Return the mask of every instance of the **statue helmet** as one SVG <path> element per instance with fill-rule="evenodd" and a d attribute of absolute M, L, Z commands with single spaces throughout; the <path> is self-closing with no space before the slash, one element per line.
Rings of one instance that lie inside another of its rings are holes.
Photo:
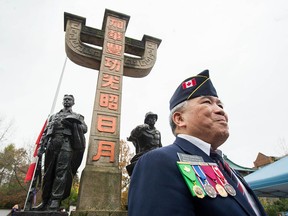
<path fill-rule="evenodd" d="M 145 116 L 144 123 L 148 123 L 147 122 L 148 117 L 153 116 L 157 117 L 156 118 L 156 122 L 158 118 L 158 115 L 152 112 L 147 112 Z"/>

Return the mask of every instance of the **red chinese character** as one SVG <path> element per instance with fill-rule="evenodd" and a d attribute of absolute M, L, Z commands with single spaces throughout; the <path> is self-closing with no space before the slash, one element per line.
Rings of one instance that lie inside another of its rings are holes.
<path fill-rule="evenodd" d="M 114 160 L 115 156 L 115 144 L 114 142 L 104 141 L 99 141 L 98 145 L 98 149 L 97 154 L 92 157 L 93 162 L 94 161 L 98 161 L 99 160 L 101 156 L 106 157 L 110 157 L 110 158 L 109 162 L 112 163 L 116 160 Z"/>
<path fill-rule="evenodd" d="M 102 132 L 113 133 L 116 131 L 116 117 L 106 116 L 99 115 L 98 118 L 97 127 L 98 131 Z"/>
<path fill-rule="evenodd" d="M 117 31 L 111 30 L 109 30 L 108 33 L 108 37 L 113 40 L 115 40 L 122 41 L 123 37 L 123 33 Z"/>
<path fill-rule="evenodd" d="M 114 59 L 107 57 L 105 57 L 105 67 L 108 67 L 110 71 L 114 71 L 113 70 L 117 72 L 119 72 L 121 64 L 120 60 Z"/>
<path fill-rule="evenodd" d="M 115 28 L 122 29 L 124 28 L 124 22 L 121 20 L 115 19 L 111 17 L 110 16 L 110 21 L 108 25 Z"/>
<path fill-rule="evenodd" d="M 102 80 L 106 83 L 104 83 L 100 86 L 105 87 L 109 86 L 111 89 L 118 90 L 119 90 L 120 77 L 116 76 L 114 76 L 107 74 L 103 74 L 103 78 Z"/>
<path fill-rule="evenodd" d="M 108 94 L 101 93 L 100 96 L 100 101 L 99 105 L 102 107 L 105 107 L 111 110 L 117 110 L 118 108 L 118 100 L 119 96 L 118 95 Z"/>
<path fill-rule="evenodd" d="M 122 45 L 121 45 L 110 43 L 108 41 L 107 46 L 107 53 L 108 53 L 120 56 L 121 54 L 122 49 Z"/>

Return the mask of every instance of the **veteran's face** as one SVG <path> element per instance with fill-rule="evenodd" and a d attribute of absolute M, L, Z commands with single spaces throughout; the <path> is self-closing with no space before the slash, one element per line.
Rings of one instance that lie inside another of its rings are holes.
<path fill-rule="evenodd" d="M 228 117 L 224 111 L 222 102 L 216 97 L 208 96 L 203 96 L 194 98 L 187 101 L 187 103 L 179 114 L 179 121 L 177 125 L 181 127 L 179 133 L 183 133 L 194 136 L 206 142 L 210 143 L 213 149 L 216 149 L 222 144 L 226 141 L 229 136 Z"/>

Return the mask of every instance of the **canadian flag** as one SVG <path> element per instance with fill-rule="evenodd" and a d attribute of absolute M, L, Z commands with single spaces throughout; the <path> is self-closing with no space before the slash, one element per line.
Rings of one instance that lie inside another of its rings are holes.
<path fill-rule="evenodd" d="M 33 157 L 31 164 L 30 164 L 24 181 L 25 183 L 32 180 L 33 176 L 36 166 L 37 159 L 38 155 L 37 157 L 38 150 L 40 146 L 40 142 L 42 137 L 42 135 L 47 124 L 47 120 L 46 120 L 41 130 L 40 134 L 39 134 L 35 144 L 36 144 L 34 152 Z"/>
<path fill-rule="evenodd" d="M 187 81 L 182 83 L 182 88 L 185 89 L 195 86 L 197 83 L 196 84 L 196 79 L 194 78 L 192 79 L 191 79 Z"/>

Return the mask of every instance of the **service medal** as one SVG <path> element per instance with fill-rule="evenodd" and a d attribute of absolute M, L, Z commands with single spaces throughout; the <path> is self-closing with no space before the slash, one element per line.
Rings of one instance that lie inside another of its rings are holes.
<path fill-rule="evenodd" d="M 224 188 L 219 184 L 217 183 L 215 187 L 216 187 L 217 192 L 223 197 L 227 197 L 228 195 Z"/>
<path fill-rule="evenodd" d="M 194 185 L 192 189 L 195 194 L 198 198 L 204 198 L 205 195 L 203 190 L 202 189 L 202 188 L 197 185 Z"/>
<path fill-rule="evenodd" d="M 203 185 L 203 187 L 206 193 L 209 197 L 214 198 L 217 196 L 217 193 L 213 187 L 212 185 L 211 187 L 211 185 L 207 183 Z"/>
<path fill-rule="evenodd" d="M 236 195 L 236 190 L 233 188 L 234 187 L 229 184 L 227 182 L 224 186 L 225 189 L 229 195 L 234 196 Z"/>

